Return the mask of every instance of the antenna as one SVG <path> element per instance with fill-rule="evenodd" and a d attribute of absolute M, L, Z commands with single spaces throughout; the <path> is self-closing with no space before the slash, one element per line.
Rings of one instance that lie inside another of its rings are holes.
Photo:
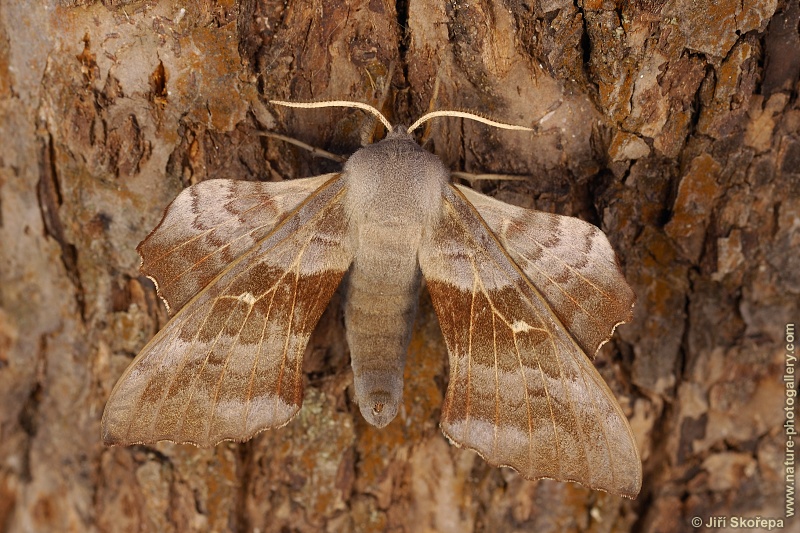
<path fill-rule="evenodd" d="M 368 112 L 377 117 L 390 133 L 393 129 L 391 124 L 379 110 L 372 106 L 364 103 L 351 101 L 343 101 L 339 100 L 331 101 L 309 102 L 294 102 L 274 100 L 269 100 L 272 104 L 296 108 L 312 108 L 335 107 L 342 107 L 357 108 Z"/>
<path fill-rule="evenodd" d="M 504 123 L 495 121 L 476 114 L 460 111 L 455 111 L 442 110 L 427 113 L 421 117 L 408 128 L 406 132 L 410 133 L 425 122 L 433 118 L 447 116 L 451 116 L 470 119 L 492 126 L 503 129 L 526 131 L 535 131 L 531 128 Z"/>
<path fill-rule="evenodd" d="M 272 104 L 295 108 L 347 107 L 360 109 L 368 112 L 377 117 L 390 133 L 393 129 L 392 125 L 380 111 L 373 106 L 360 102 L 339 100 L 314 102 L 295 102 L 275 100 L 269 100 Z M 448 116 L 471 119 L 497 128 L 522 131 L 535 131 L 533 128 L 498 122 L 477 114 L 462 111 L 448 110 L 441 110 L 427 113 L 414 122 L 407 130 L 409 134 L 430 119 Z M 553 112 L 551 109 L 539 122 L 543 122 L 552 116 Z"/>

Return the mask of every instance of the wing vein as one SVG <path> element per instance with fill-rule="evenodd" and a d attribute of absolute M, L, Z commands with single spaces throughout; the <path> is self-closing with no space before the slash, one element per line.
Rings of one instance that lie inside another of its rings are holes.
<path fill-rule="evenodd" d="M 232 312 L 228 316 L 217 334 L 211 347 L 208 351 L 198 372 L 195 372 L 191 379 L 189 386 L 189 395 L 184 408 L 182 414 L 179 418 L 179 424 L 176 428 L 176 434 L 182 433 L 186 415 L 188 411 L 195 392 L 198 379 L 202 374 L 214 349 L 219 341 L 233 314 Z M 203 330 L 203 327 L 199 327 L 192 342 L 194 347 L 195 341 Z M 212 303 L 203 325 L 207 322 L 209 316 L 214 307 Z M 213 300 L 216 302 L 217 298 Z"/>
<path fill-rule="evenodd" d="M 262 331 L 259 339 L 258 348 L 253 363 L 248 384 L 246 396 L 246 403 L 243 416 L 244 435 L 249 435 L 248 426 L 249 413 L 252 403 L 254 382 L 257 369 L 261 359 L 265 335 L 271 312 L 275 294 L 273 293 L 263 322 Z M 268 294 L 269 291 L 258 298 L 260 300 Z"/>
<path fill-rule="evenodd" d="M 528 456 L 529 460 L 533 465 L 533 429 L 532 414 L 530 402 L 530 397 L 527 377 L 525 374 L 525 366 L 522 360 L 522 356 L 517 341 L 517 334 L 513 332 L 514 350 L 518 361 L 521 378 L 524 386 L 524 394 L 526 405 L 527 421 L 529 437 L 528 440 Z"/>
<path fill-rule="evenodd" d="M 232 342 L 216 385 L 212 406 L 208 422 L 208 429 L 206 435 L 206 441 L 210 438 L 215 415 L 222 383 L 224 379 L 230 360 L 243 330 L 252 312 L 254 305 L 250 304 L 246 315 L 245 316 L 233 342 Z"/>
<path fill-rule="evenodd" d="M 275 400 L 273 407 L 273 411 L 277 414 L 278 408 L 278 404 L 282 387 L 282 381 L 284 372 L 289 356 L 289 344 L 291 337 L 294 315 L 296 308 L 296 302 L 299 279 L 300 260 L 305 252 L 306 247 L 304 247 L 297 256 L 297 260 L 290 267 L 294 278 L 291 307 L 287 319 L 287 328 L 284 336 L 284 340 L 281 358 L 281 363 L 276 387 Z M 288 276 L 290 270 L 288 269 L 281 278 Z"/>
<path fill-rule="evenodd" d="M 222 228 L 234 222 L 241 222 L 236 217 L 232 217 L 223 222 L 207 229 L 195 235 L 190 238 L 180 242 L 175 246 L 166 250 L 167 251 L 158 256 L 153 258 L 152 261 L 157 262 L 165 257 L 174 253 L 183 247 L 205 236 L 214 231 Z M 263 207 L 263 204 L 258 204 L 253 206 L 238 213 L 238 216 L 249 213 L 253 210 Z M 243 199 L 260 196 L 258 195 L 248 195 L 237 198 Z M 265 224 L 252 229 L 259 229 L 267 225 Z"/>
<path fill-rule="evenodd" d="M 470 317 L 469 332 L 467 352 L 467 374 L 466 393 L 465 416 L 465 435 L 469 435 L 470 418 L 471 398 L 470 394 L 471 388 L 472 366 L 472 357 L 473 337 L 475 333 L 475 312 L 476 294 L 478 278 L 476 266 L 472 260 L 473 275 L 474 275 L 471 295 L 470 308 Z"/>
<path fill-rule="evenodd" d="M 495 453 L 497 452 L 498 440 L 498 435 L 500 420 L 500 397 L 499 374 L 498 349 L 497 344 L 497 325 L 496 320 L 497 316 L 494 312 L 492 315 L 493 347 L 493 351 L 495 371 L 495 412 L 494 435 L 494 441 Z"/>
<path fill-rule="evenodd" d="M 574 298 L 561 284 L 557 283 L 542 269 L 541 269 L 525 255 L 517 251 L 519 255 L 527 260 L 529 264 L 541 274 L 555 287 L 579 308 L 580 308 L 589 319 L 597 324 L 601 324 L 601 329 L 604 329 L 604 324 L 601 316 L 593 312 L 585 307 L 582 302 Z M 607 301 L 612 302 L 618 301 L 613 298 L 606 292 L 583 276 L 576 273 L 576 276 L 581 278 L 594 288 L 605 297 Z M 568 264 L 562 260 L 567 267 L 575 272 Z M 558 256 L 552 255 L 557 258 Z"/>
<path fill-rule="evenodd" d="M 215 255 L 219 252 L 230 248 L 232 244 L 247 236 L 251 236 L 252 232 L 269 226 L 273 224 L 262 224 L 251 229 L 250 231 L 239 236 L 220 247 L 215 249 L 198 260 L 182 271 L 163 281 L 162 285 L 167 286 L 175 280 L 185 275 Z M 276 246 L 281 243 L 280 242 L 275 244 Z"/>
<path fill-rule="evenodd" d="M 611 469 L 612 485 L 616 487 L 616 472 L 614 455 L 611 451 L 610 443 L 606 429 L 605 424 L 598 424 L 603 435 L 604 440 L 606 444 L 605 448 L 607 452 Z M 586 387 L 586 374 L 579 364 L 579 368 L 581 371 L 581 378 L 587 390 L 594 390 Z M 603 387 L 600 385 L 599 390 L 603 391 Z M 599 385 L 595 383 L 596 389 Z M 591 467 L 590 463 L 587 469 Z"/>
<path fill-rule="evenodd" d="M 171 390 L 177 377 L 186 365 L 193 351 L 197 335 L 196 333 L 188 348 L 181 359 L 180 365 L 177 371 L 173 372 L 168 384 L 165 388 L 159 400 L 158 405 L 155 410 L 155 416 L 154 416 L 149 429 L 149 434 L 153 434 L 162 409 L 170 390 Z M 211 309 L 199 308 L 186 319 L 189 320 L 199 311 L 208 311 L 203 321 L 203 326 L 207 322 Z M 129 432 L 135 418 L 131 417 L 128 432 Z M 167 353 L 165 349 L 165 358 Z M 198 331 L 203 328 L 201 327 Z"/>

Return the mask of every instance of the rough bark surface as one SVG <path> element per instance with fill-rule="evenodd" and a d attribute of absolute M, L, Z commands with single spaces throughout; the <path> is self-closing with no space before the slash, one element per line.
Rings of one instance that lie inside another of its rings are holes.
<path fill-rule="evenodd" d="M 0 531 L 597 531 L 688 531 L 692 517 L 785 517 L 786 423 L 787 326 L 800 320 L 800 41 L 798 0 L 720 0 L 712 8 L 694 0 L 603 1 L 265 0 L 203 0 L 181 8 L 173 1 L 0 0 Z M 211 177 L 278 181 L 336 170 L 337 164 L 257 133 L 264 130 L 283 132 L 311 145 L 347 155 L 380 130 L 361 112 L 276 110 L 266 100 L 276 97 L 295 100 L 348 99 L 372 103 L 397 123 L 408 123 L 429 109 L 469 109 L 512 123 L 532 125 L 552 110 L 539 135 L 505 132 L 458 119 L 436 120 L 425 130 L 426 145 L 456 171 L 526 175 L 527 181 L 479 181 L 478 188 L 510 203 L 584 218 L 607 233 L 639 298 L 634 316 L 599 353 L 595 362 L 628 413 L 644 460 L 644 488 L 635 502 L 553 481 L 528 482 L 510 470 L 490 468 L 476 454 L 450 446 L 437 427 L 447 375 L 446 351 L 428 296 L 423 296 L 407 364 L 404 411 L 383 431 L 365 424 L 352 400 L 352 380 L 338 297 L 334 297 L 306 351 L 306 401 L 296 420 L 244 444 L 228 443 L 209 450 L 169 444 L 108 449 L 100 442 L 99 417 L 116 378 L 168 317 L 150 282 L 139 274 L 136 247 L 182 187 Z"/>

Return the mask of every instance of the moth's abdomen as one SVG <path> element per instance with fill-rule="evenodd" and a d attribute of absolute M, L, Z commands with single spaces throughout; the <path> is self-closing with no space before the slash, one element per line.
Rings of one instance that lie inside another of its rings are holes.
<path fill-rule="evenodd" d="M 404 364 L 416 312 L 421 279 L 416 256 L 416 246 L 402 240 L 385 241 L 380 244 L 359 242 L 359 251 L 349 273 L 349 280 L 346 291 L 345 322 L 354 375 L 355 395 L 362 414 L 369 423 L 377 427 L 383 427 L 393 420 L 402 401 Z"/>

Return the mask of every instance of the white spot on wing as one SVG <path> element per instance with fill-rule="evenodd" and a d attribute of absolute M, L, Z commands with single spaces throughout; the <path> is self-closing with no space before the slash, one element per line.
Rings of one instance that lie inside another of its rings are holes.
<path fill-rule="evenodd" d="M 516 320 L 511 326 L 511 328 L 514 333 L 518 333 L 530 331 L 534 329 L 533 327 L 526 322 L 521 320 Z"/>
<path fill-rule="evenodd" d="M 257 300 L 253 294 L 249 292 L 244 292 L 237 297 L 237 301 L 238 300 L 247 304 L 250 306 L 254 305 Z"/>

